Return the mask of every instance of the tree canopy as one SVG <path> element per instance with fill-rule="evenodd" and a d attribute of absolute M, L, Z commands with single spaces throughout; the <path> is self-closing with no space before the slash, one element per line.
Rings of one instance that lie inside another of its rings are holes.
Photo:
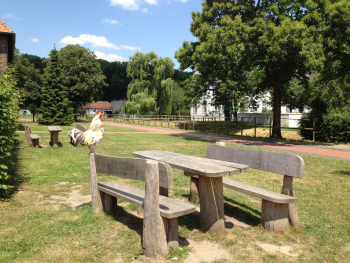
<path fill-rule="evenodd" d="M 128 63 L 126 62 L 119 62 L 117 61 L 113 62 L 109 62 L 105 60 L 99 59 L 98 61 L 100 64 L 102 72 L 106 77 L 105 82 L 108 84 L 102 88 L 102 94 L 101 100 L 106 101 L 110 101 L 115 99 L 118 100 L 127 99 L 127 87 L 131 80 L 127 75 L 126 70 Z"/>
<path fill-rule="evenodd" d="M 171 77 L 174 73 L 174 64 L 170 57 L 165 58 L 159 57 L 153 52 L 147 53 L 136 52 L 134 56 L 131 57 L 127 67 L 127 74 L 132 80 L 128 87 L 127 95 L 128 101 L 126 104 L 126 108 L 129 113 L 147 114 L 151 111 L 154 111 L 158 114 L 169 114 L 171 110 L 171 94 L 174 83 L 173 79 Z"/>
<path fill-rule="evenodd" d="M 75 110 L 87 103 L 102 95 L 102 89 L 106 84 L 104 80 L 106 78 L 102 73 L 100 65 L 97 60 L 94 52 L 79 45 L 67 45 L 58 52 L 58 56 L 59 66 L 62 70 L 65 86 L 68 92 L 68 97 L 71 102 Z"/>
<path fill-rule="evenodd" d="M 192 12 L 191 32 L 199 39 L 195 42 L 184 42 L 182 47 L 176 52 L 176 56 L 181 65 L 181 69 L 191 67 L 199 72 L 205 83 L 214 83 L 221 80 L 229 88 L 226 92 L 248 94 L 247 89 L 251 84 L 244 76 L 248 71 L 259 70 L 264 73 L 264 78 L 257 86 L 263 90 L 273 87 L 274 128 L 271 136 L 281 138 L 280 125 L 281 104 L 283 90 L 293 78 L 303 81 L 307 81 L 308 77 L 313 71 L 322 67 L 325 60 L 323 53 L 323 40 L 321 32 L 324 25 L 323 15 L 326 11 L 322 3 L 315 1 L 293 0 L 279 1 L 275 0 L 267 1 L 260 0 L 256 1 L 217 1 L 207 0 L 202 3 L 202 12 Z"/>
<path fill-rule="evenodd" d="M 68 92 L 65 87 L 64 76 L 58 62 L 58 53 L 55 47 L 50 53 L 49 57 L 50 56 L 47 67 L 45 70 L 44 84 L 42 88 L 42 103 L 40 109 L 41 114 L 42 112 L 42 117 L 37 120 L 39 124 L 50 125 L 69 125 L 73 123 L 73 108 L 71 108 L 70 103 L 68 99 Z"/>
<path fill-rule="evenodd" d="M 19 50 L 16 48 L 15 53 L 14 60 L 11 66 L 14 70 L 13 71 L 13 76 L 16 78 L 17 86 L 21 92 L 22 98 L 22 103 L 26 105 L 34 104 L 39 108 L 41 100 L 41 95 L 42 75 L 39 69 L 36 69 L 34 64 L 30 63 L 30 62 L 24 54 L 20 54 Z"/>

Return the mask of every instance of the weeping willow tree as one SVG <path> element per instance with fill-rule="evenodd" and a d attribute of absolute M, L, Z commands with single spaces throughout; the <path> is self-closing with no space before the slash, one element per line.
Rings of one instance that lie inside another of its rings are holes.
<path fill-rule="evenodd" d="M 127 75 L 133 79 L 128 86 L 127 93 L 128 101 L 125 106 L 128 113 L 133 114 L 149 114 L 152 110 L 157 114 L 169 114 L 171 111 L 171 95 L 174 83 L 172 77 L 174 73 L 174 64 L 171 58 L 167 57 L 166 58 L 158 57 L 154 52 L 146 53 L 136 52 L 134 56 L 131 57 L 127 67 Z"/>

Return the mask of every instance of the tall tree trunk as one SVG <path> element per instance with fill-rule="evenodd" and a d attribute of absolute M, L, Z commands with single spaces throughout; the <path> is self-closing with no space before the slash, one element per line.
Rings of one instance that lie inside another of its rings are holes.
<path fill-rule="evenodd" d="M 272 76 L 270 71 L 269 68 L 265 68 L 265 74 L 269 81 L 273 87 L 274 91 L 273 92 L 274 97 L 273 108 L 273 126 L 271 138 L 276 138 L 280 139 L 282 138 L 281 129 L 281 101 L 282 97 L 281 90 L 281 81 L 283 77 L 282 73 L 279 74 L 276 80 Z"/>
<path fill-rule="evenodd" d="M 224 111 L 225 121 L 230 121 L 230 109 L 229 100 L 227 101 L 225 101 L 224 107 Z"/>
<path fill-rule="evenodd" d="M 273 106 L 274 104 L 273 121 L 273 126 L 272 133 L 271 137 L 280 139 L 282 138 L 281 129 L 281 97 L 282 99 L 281 88 L 280 83 L 275 83 L 274 90 L 274 101 Z"/>

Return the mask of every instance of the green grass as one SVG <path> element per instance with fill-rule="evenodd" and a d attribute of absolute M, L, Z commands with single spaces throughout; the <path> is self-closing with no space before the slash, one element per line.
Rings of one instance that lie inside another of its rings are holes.
<path fill-rule="evenodd" d="M 142 220 L 134 216 L 135 207 L 121 201 L 116 215 L 93 216 L 90 205 L 74 210 L 59 198 L 68 198 L 74 189 L 82 195 L 88 195 L 90 191 L 88 160 L 89 148 L 73 147 L 66 136 L 58 136 L 63 147 L 55 148 L 48 147 L 50 133 L 42 133 L 40 143 L 43 148 L 29 148 L 25 143 L 24 134 L 19 134 L 20 174 L 23 180 L 18 192 L 9 199 L 0 202 L 0 262 L 112 262 L 117 259 L 124 261 L 130 261 L 142 253 L 141 241 L 142 227 Z M 299 200 L 297 206 L 299 217 L 302 223 L 300 229 L 291 229 L 283 233 L 268 233 L 262 227 L 260 221 L 261 205 L 251 201 L 260 200 L 224 188 L 225 208 L 225 215 L 228 219 L 232 217 L 252 226 L 245 228 L 236 226 L 222 234 L 207 233 L 189 237 L 189 233 L 194 229 L 199 227 L 199 217 L 195 214 L 179 217 L 180 237 L 188 239 L 215 241 L 232 254 L 235 262 L 349 262 L 350 256 L 350 162 L 306 156 L 302 156 L 305 161 L 304 179 L 294 179 L 294 194 Z M 96 149 L 98 153 L 117 156 L 132 157 L 132 152 L 146 150 L 163 150 L 203 157 L 210 142 L 174 136 L 144 133 L 106 134 Z M 280 192 L 283 176 L 251 169 L 250 171 L 230 178 L 275 191 Z M 180 199 L 187 202 L 189 193 L 189 178 L 184 176 L 182 171 L 174 169 L 174 188 L 170 190 L 170 197 Z M 291 246 L 299 257 L 290 257 L 283 254 L 266 252 L 256 245 L 257 241 L 269 243 L 280 246 L 285 245 Z M 179 250 L 171 251 L 170 258 L 177 256 L 180 262 L 184 259 L 189 249 L 184 247 Z M 98 180 L 119 180 L 115 177 L 101 175 Z M 122 181 L 138 187 L 144 187 L 142 182 Z M 33 131 L 40 127 L 31 123 Z"/>
<path fill-rule="evenodd" d="M 24 131 L 24 126 L 22 125 L 27 125 L 31 127 L 32 132 L 37 131 L 47 131 L 48 133 L 48 125 L 40 125 L 37 123 L 29 122 L 27 123 L 22 123 L 19 125 L 19 129 L 20 131 Z M 145 132 L 145 131 L 134 129 L 125 128 L 121 127 L 110 126 L 104 125 L 104 128 L 105 132 Z M 71 125 L 67 126 L 60 126 L 61 129 L 62 127 L 62 132 L 67 132 L 77 127 L 75 126 L 78 124 L 83 126 L 87 126 L 89 129 L 90 122 L 76 122 Z"/>

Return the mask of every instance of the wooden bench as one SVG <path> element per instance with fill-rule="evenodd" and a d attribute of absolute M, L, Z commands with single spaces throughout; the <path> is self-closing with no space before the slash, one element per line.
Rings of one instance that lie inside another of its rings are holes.
<path fill-rule="evenodd" d="M 87 130 L 87 126 L 83 126 L 78 124 L 76 125 L 76 129 L 81 130 L 79 131 L 85 132 Z M 74 144 L 74 142 L 71 136 L 70 139 L 70 143 L 73 144 Z"/>
<path fill-rule="evenodd" d="M 41 137 L 35 134 L 31 134 L 31 127 L 27 125 L 24 125 L 25 130 L 26 140 L 27 144 L 31 147 L 35 147 L 40 148 L 39 141 Z"/>
<path fill-rule="evenodd" d="M 143 245 L 146 256 L 154 256 L 157 254 L 165 256 L 167 254 L 170 247 L 178 248 L 179 244 L 178 223 L 178 217 L 197 211 L 194 205 L 186 203 L 160 195 L 159 192 L 163 194 L 167 195 L 168 189 L 173 187 L 173 183 L 172 170 L 168 164 L 150 160 L 131 158 L 125 158 L 103 155 L 95 153 L 90 153 L 90 174 L 91 180 L 92 210 L 94 214 L 101 214 L 104 210 L 107 214 L 116 212 L 117 200 L 119 198 L 144 209 L 144 226 Z M 145 181 L 145 190 L 114 181 L 110 182 L 97 182 L 97 173 L 112 175 L 123 178 L 142 181 Z M 150 204 L 154 205 L 153 210 L 149 208 Z M 163 248 L 165 243 L 166 251 Z M 144 234 L 146 230 L 149 234 Z M 151 253 L 148 251 L 156 251 Z"/>
<path fill-rule="evenodd" d="M 227 178 L 223 178 L 223 186 L 243 193 L 257 197 L 262 199 L 262 209 L 261 213 L 262 223 L 266 230 L 276 232 L 288 229 L 288 220 L 294 228 L 300 225 L 296 208 L 297 198 L 293 197 L 293 190 L 292 185 L 293 177 L 302 178 L 304 170 L 304 161 L 300 156 L 282 153 L 252 150 L 232 147 L 226 147 L 224 142 L 218 142 L 214 145 L 210 145 L 207 149 L 206 157 L 212 159 L 226 161 L 235 163 L 248 165 L 248 167 L 284 175 L 282 193 L 278 193 Z"/>

